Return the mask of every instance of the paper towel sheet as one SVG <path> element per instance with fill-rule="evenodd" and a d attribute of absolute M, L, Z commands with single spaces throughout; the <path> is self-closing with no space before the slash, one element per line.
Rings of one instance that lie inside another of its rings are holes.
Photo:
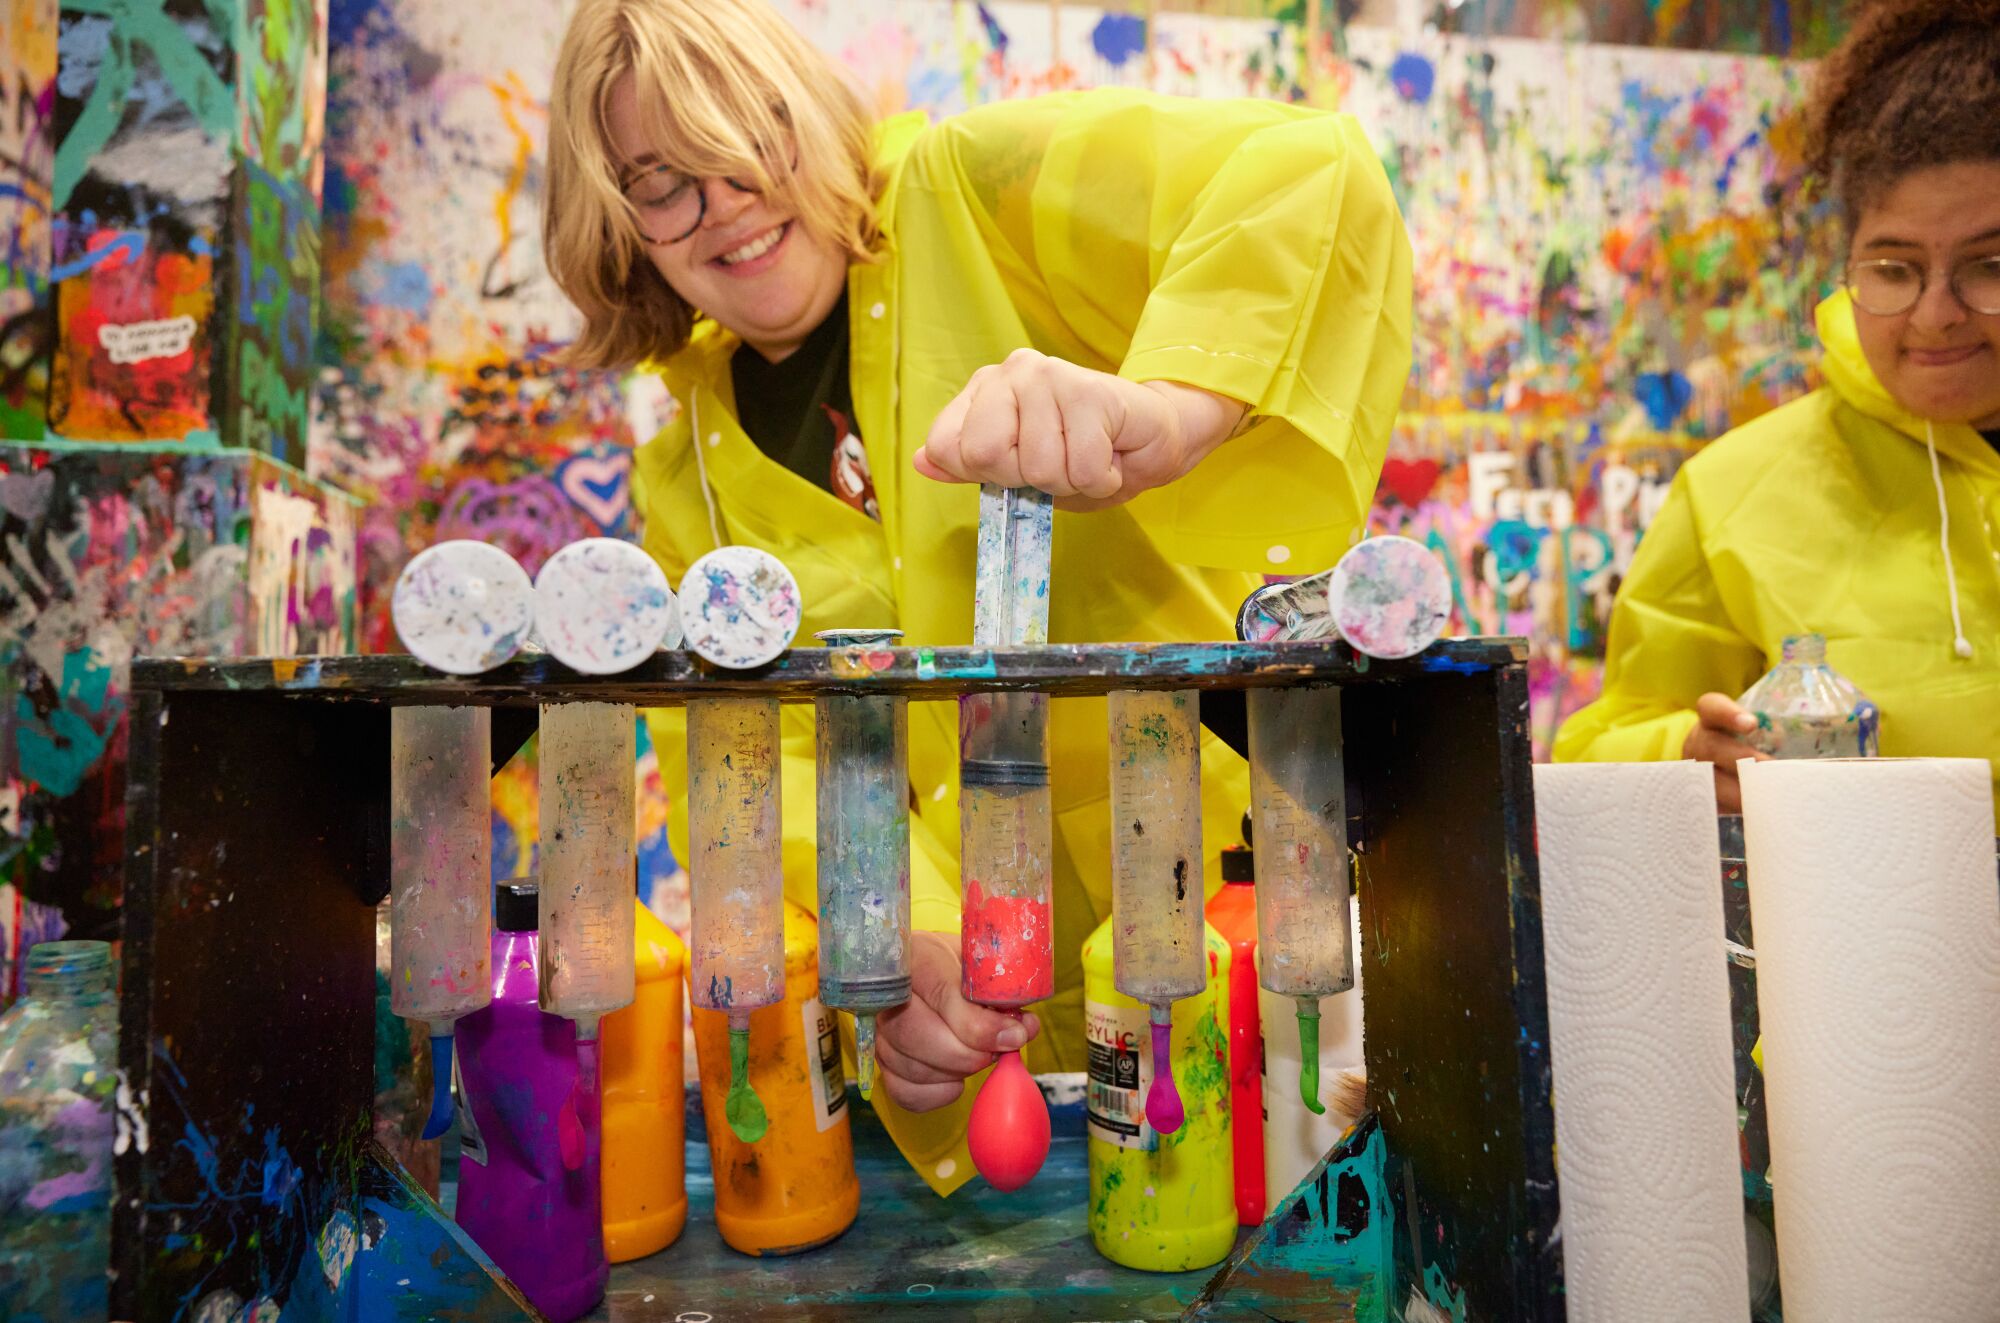
<path fill-rule="evenodd" d="M 1981 759 L 1747 761 L 1741 765 L 1747 871 L 1755 936 L 1781 1280 L 1786 1318 L 1812 1323 L 2000 1320 L 2000 898 L 1994 883 L 1991 767 Z"/>
<path fill-rule="evenodd" d="M 1748 1319 L 1749 1305 L 1716 815 L 1711 771 L 1704 764 L 1685 763 L 1542 765 L 1534 769 L 1568 1316 L 1572 1323 L 1682 1323 Z"/>

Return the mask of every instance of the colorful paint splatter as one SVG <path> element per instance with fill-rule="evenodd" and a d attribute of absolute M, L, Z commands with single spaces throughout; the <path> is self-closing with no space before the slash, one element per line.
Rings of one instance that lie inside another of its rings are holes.
<path fill-rule="evenodd" d="M 412 559 L 398 580 L 391 605 L 397 633 L 407 650 L 428 666 L 453 674 L 478 674 L 510 659 L 527 639 L 535 608 L 534 590 L 524 569 L 502 550 L 476 541 L 454 540 L 437 544 Z"/>
<path fill-rule="evenodd" d="M 646 552 L 632 544 L 609 538 L 592 538 L 571 544 L 546 561 L 534 584 L 536 633 L 540 644 L 565 665 L 583 674 L 606 675 L 628 671 L 663 647 L 677 647 L 683 638 L 677 602 L 659 565 Z"/>
<path fill-rule="evenodd" d="M 716 549 L 694 562 L 684 578 L 679 593 L 686 647 L 713 664 L 733 669 L 748 669 L 768 664 L 789 647 L 799 627 L 804 612 L 795 578 L 779 560 L 758 548 L 731 546 Z"/>

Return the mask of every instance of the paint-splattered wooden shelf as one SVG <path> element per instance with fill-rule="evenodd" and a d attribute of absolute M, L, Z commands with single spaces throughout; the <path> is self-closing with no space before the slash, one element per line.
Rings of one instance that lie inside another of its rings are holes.
<path fill-rule="evenodd" d="M 546 656 L 522 657 L 476 677 L 444 675 L 404 655 L 238 659 L 149 658 L 133 662 L 134 689 L 296 693 L 324 700 L 510 706 L 589 699 L 657 706 L 734 693 L 802 699 L 829 692 L 901 693 L 915 699 L 950 700 L 965 692 L 1034 689 L 1056 696 L 1102 695 L 1116 689 L 1232 689 L 1312 683 L 1349 684 L 1406 680 L 1440 672 L 1476 673 L 1526 661 L 1527 641 L 1515 637 L 1444 640 L 1417 657 L 1388 662 L 1359 656 L 1343 642 L 1101 644 L 998 648 L 797 648 L 762 668 L 738 671 L 718 669 L 683 651 L 662 652 L 634 670 L 612 677 L 582 676 Z"/>
<path fill-rule="evenodd" d="M 717 673 L 673 652 L 612 680 L 581 677 L 540 656 L 470 679 L 441 676 L 402 656 L 143 661 L 133 666 L 121 1027 L 121 1125 L 137 1138 L 116 1157 L 113 1316 L 141 1323 L 177 1323 L 192 1302 L 280 1298 L 321 1281 L 338 1294 L 349 1289 L 318 1270 L 328 1243 L 355 1215 L 356 1176 L 380 1158 L 365 1146 L 372 1098 L 375 908 L 389 877 L 391 705 L 472 704 L 506 708 L 507 739 L 525 738 L 540 703 L 592 700 L 652 705 L 739 693 L 799 700 L 856 690 L 944 701 L 969 692 L 1033 689 L 1061 695 L 1192 687 L 1240 701 L 1243 689 L 1304 684 L 1338 685 L 1367 985 L 1365 1049 L 1383 1147 L 1368 1223 L 1385 1229 L 1389 1297 L 1427 1299 L 1445 1315 L 1559 1323 L 1564 1306 L 1529 743 L 1526 644 L 1512 639 L 1452 640 L 1406 662 L 1365 662 L 1339 643 L 1054 646 L 1028 649 L 796 649 L 760 671 Z M 412 1297 L 409 1318 L 445 1316 L 441 1301 Z M 506 1301 L 451 1317 L 514 1318 Z M 935 1220 L 935 1202 L 904 1217 L 912 1227 Z M 1131 1315 L 1087 1306 L 1071 1318 Z M 1209 725 L 1232 704 L 1204 701 Z M 1357 1202 L 1329 1188 L 1328 1209 Z"/>

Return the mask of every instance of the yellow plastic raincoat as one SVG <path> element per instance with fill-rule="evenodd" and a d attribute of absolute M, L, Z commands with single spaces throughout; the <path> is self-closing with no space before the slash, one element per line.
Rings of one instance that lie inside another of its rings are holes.
<path fill-rule="evenodd" d="M 1828 660 L 1880 708 L 1882 755 L 2000 758 L 2000 455 L 1970 425 L 1926 423 L 1894 402 L 1861 353 L 1850 301 L 1844 292 L 1824 302 L 1817 313 L 1828 385 L 1728 434 L 1685 463 L 1663 508 L 1645 535 L 1614 606 L 1603 695 L 1564 723 L 1553 749 L 1557 761 L 1676 760 L 1696 719 L 1693 704 L 1705 691 L 1740 694 L 1777 659 L 1784 635 L 1818 631 L 1828 639 Z M 1953 593 L 1972 656 L 1956 655 Z M 1941 538 L 1941 500 L 1949 509 L 1949 562 Z M 1935 485 L 1926 434 L 1934 440 L 1942 497 Z"/>
<path fill-rule="evenodd" d="M 928 128 L 919 114 L 883 124 L 885 261 L 850 269 L 851 389 L 883 518 L 878 524 L 762 454 L 736 423 L 729 364 L 737 339 L 708 321 L 657 371 L 680 407 L 672 422 L 637 452 L 634 490 L 648 546 L 677 585 L 691 561 L 720 542 L 757 545 L 780 557 L 798 577 L 806 610 L 801 636 L 830 627 L 898 626 L 911 646 L 970 642 L 977 488 L 925 481 L 910 466 L 935 416 L 977 370 L 1024 346 L 1135 380 L 1174 379 L 1246 402 L 1257 421 L 1182 481 L 1107 512 L 1056 515 L 1049 633 L 1053 642 L 1224 639 L 1260 571 L 1308 572 L 1330 565 L 1363 525 L 1410 359 L 1410 250 L 1384 171 L 1352 118 L 1272 103 L 1179 100 L 1121 90 L 994 104 Z M 1052 703 L 1056 989 L 1027 1057 L 1034 1070 L 1083 1068 L 1081 943 L 1110 910 L 1106 711 L 1102 699 Z M 955 935 L 959 926 L 956 705 L 921 702 L 910 711 L 913 923 Z M 796 903 L 816 907 L 812 708 L 785 708 L 783 774 L 785 890 Z M 962 1132 L 974 1084 L 954 1107 L 920 1116 L 900 1112 L 878 1088 L 874 1103 L 910 1161 L 943 1194 L 972 1176 Z M 1248 782 L 1241 760 L 1212 738 L 1204 743 L 1204 804 L 1210 888 L 1220 883 L 1215 852 L 1236 840 Z M 651 714 L 670 804 L 672 846 L 686 859 L 682 714 Z"/>

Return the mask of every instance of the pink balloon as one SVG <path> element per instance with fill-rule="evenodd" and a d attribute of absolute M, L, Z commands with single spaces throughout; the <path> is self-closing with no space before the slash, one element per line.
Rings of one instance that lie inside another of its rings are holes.
<path fill-rule="evenodd" d="M 1050 1116 L 1042 1093 L 1016 1052 L 1002 1052 L 971 1110 L 968 1131 L 968 1146 L 976 1168 L 995 1189 L 1005 1192 L 1017 1189 L 1034 1177 L 1047 1157 L 1051 1134 Z"/>

